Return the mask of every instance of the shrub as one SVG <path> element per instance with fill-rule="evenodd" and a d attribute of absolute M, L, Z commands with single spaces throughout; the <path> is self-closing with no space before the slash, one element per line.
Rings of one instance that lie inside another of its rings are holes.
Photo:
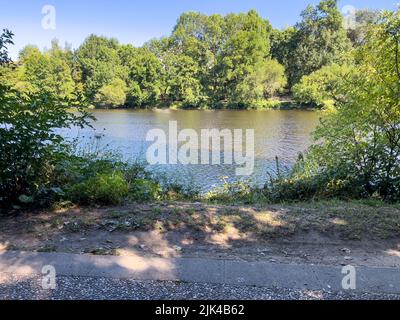
<path fill-rule="evenodd" d="M 127 87 L 124 81 L 120 79 L 114 79 L 110 84 L 103 86 L 95 96 L 95 102 L 99 107 L 108 108 L 113 108 L 125 105 L 127 94 Z"/>
<path fill-rule="evenodd" d="M 151 180 L 141 179 L 136 179 L 130 183 L 129 188 L 129 197 L 131 200 L 140 201 L 138 202 L 145 201 L 154 200 L 159 198 L 162 192 L 161 186 L 156 182 Z"/>
<path fill-rule="evenodd" d="M 98 174 L 94 177 L 92 177 L 81 183 L 72 186 L 68 192 L 68 195 L 73 202 L 84 204 L 94 204 L 115 205 L 120 204 L 129 193 L 129 186 L 124 177 L 123 173 L 120 171 L 116 171 L 111 174 Z"/>
<path fill-rule="evenodd" d="M 400 126 L 400 102 L 398 93 L 400 92 L 400 77 L 399 68 L 394 68 L 398 63 L 400 28 L 400 11 L 395 12 L 383 12 L 379 21 L 369 27 L 365 43 L 353 52 L 353 59 L 357 64 L 353 67 L 333 65 L 322 69 L 302 79 L 301 83 L 294 87 L 295 96 L 301 101 L 323 106 L 329 98 L 335 102 L 331 112 L 327 112 L 313 135 L 318 143 L 311 148 L 305 160 L 298 163 L 297 168 L 286 177 L 278 179 L 267 186 L 267 193 L 274 199 L 306 199 L 314 197 L 369 198 L 378 197 L 387 201 L 398 201 L 400 197 Z"/>
<path fill-rule="evenodd" d="M 64 158 L 66 147 L 63 137 L 53 130 L 57 128 L 68 128 L 72 126 L 83 126 L 88 124 L 89 115 L 84 111 L 73 113 L 68 111 L 66 101 L 60 101 L 58 97 L 54 97 L 48 94 L 32 94 L 28 96 L 21 95 L 0 85 L 0 192 L 3 203 L 16 203 L 20 195 L 31 196 L 40 191 L 41 187 L 50 186 L 55 166 Z"/>
<path fill-rule="evenodd" d="M 344 77 L 355 72 L 354 68 L 350 66 L 333 64 L 333 65 L 326 66 L 311 74 L 302 78 L 301 81 L 292 88 L 294 98 L 298 103 L 305 104 L 328 109 L 333 107 L 336 100 L 341 98 L 335 95 L 335 89 L 338 85 L 340 81 L 342 81 Z"/>

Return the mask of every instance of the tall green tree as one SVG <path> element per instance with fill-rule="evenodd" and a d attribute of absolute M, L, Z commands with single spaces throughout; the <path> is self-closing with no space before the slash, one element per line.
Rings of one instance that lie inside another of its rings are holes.
<path fill-rule="evenodd" d="M 97 106 L 104 108 L 112 108 L 119 107 L 125 105 L 127 96 L 127 89 L 125 81 L 120 79 L 116 78 L 109 84 L 105 85 L 99 89 L 95 97 L 94 103 L 95 102 Z"/>
<path fill-rule="evenodd" d="M 72 72 L 68 64 L 64 58 L 53 51 L 43 53 L 39 51 L 39 49 L 32 47 L 28 47 L 23 49 L 20 56 L 20 61 L 22 64 L 18 69 L 19 81 L 16 85 L 19 90 L 26 93 L 42 93 L 52 95 L 61 99 L 67 99 L 71 100 L 75 95 L 76 86 L 72 76 Z"/>
<path fill-rule="evenodd" d="M 225 18 L 226 22 L 225 31 L 228 37 L 225 47 L 224 53 L 221 60 L 221 68 L 223 77 L 222 86 L 218 89 L 222 89 L 221 98 L 227 99 L 230 104 L 240 104 L 241 85 L 244 79 L 254 72 L 259 65 L 266 60 L 269 59 L 270 53 L 269 33 L 272 27 L 254 11 L 251 11 L 247 14 L 229 15 Z"/>
<path fill-rule="evenodd" d="M 180 17 L 171 37 L 172 44 L 170 48 L 173 52 L 185 55 L 191 58 L 193 62 L 197 64 L 197 77 L 200 82 L 205 101 L 213 107 L 223 104 L 228 105 L 238 105 L 242 103 L 240 96 L 247 87 L 243 84 L 249 76 L 255 72 L 257 67 L 270 58 L 270 49 L 269 34 L 271 30 L 270 24 L 262 18 L 254 10 L 244 14 L 230 14 L 224 17 L 217 15 L 208 16 L 192 12 L 184 14 Z"/>
<path fill-rule="evenodd" d="M 310 6 L 301 13 L 302 21 L 295 26 L 296 31 L 289 29 L 279 36 L 273 49 L 273 53 L 278 60 L 285 65 L 288 77 L 289 88 L 299 82 L 304 75 L 308 75 L 331 63 L 340 63 L 343 59 L 343 54 L 347 52 L 351 49 L 351 44 L 343 24 L 343 18 L 337 6 L 337 0 L 323 0 L 316 6 Z"/>
<path fill-rule="evenodd" d="M 162 88 L 162 76 L 161 61 L 147 48 L 136 48 L 131 45 L 124 45 L 119 48 L 119 54 L 123 68 L 125 68 L 128 75 L 127 84 L 128 88 L 127 105 L 131 107 L 140 107 L 147 106 L 154 107 L 158 102 Z"/>
<path fill-rule="evenodd" d="M 85 93 L 89 101 L 93 103 L 96 95 L 99 89 L 109 84 L 117 78 L 127 80 L 128 75 L 125 68 L 122 67 L 118 51 L 119 49 L 119 44 L 117 40 L 91 35 L 84 42 L 77 50 L 76 55 L 81 68 L 82 76 L 82 80 L 84 84 Z"/>
<path fill-rule="evenodd" d="M 307 76 L 302 77 L 299 83 L 293 86 L 292 90 L 294 98 L 298 103 L 303 104 L 310 105 L 314 107 L 326 109 L 327 110 L 335 107 L 336 103 L 340 103 L 344 96 L 339 92 L 337 92 L 337 87 L 341 85 L 343 79 L 356 74 L 357 66 L 351 63 L 342 65 L 334 64 L 325 66 Z"/>
<path fill-rule="evenodd" d="M 164 64 L 165 62 L 166 73 L 168 76 L 165 82 L 167 97 L 170 103 L 176 102 L 186 107 L 194 107 L 198 105 L 202 96 L 202 90 L 200 82 L 198 78 L 198 64 L 191 57 L 184 55 L 177 55 L 170 52 L 165 58 Z"/>

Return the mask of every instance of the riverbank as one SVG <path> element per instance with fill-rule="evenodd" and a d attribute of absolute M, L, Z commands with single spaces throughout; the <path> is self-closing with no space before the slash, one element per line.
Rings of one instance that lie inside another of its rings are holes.
<path fill-rule="evenodd" d="M 230 105 L 223 102 L 221 102 L 216 105 L 210 107 L 205 105 L 195 106 L 186 105 L 178 101 L 165 103 L 159 103 L 154 105 L 138 107 L 117 106 L 111 107 L 92 106 L 88 109 L 99 110 L 169 110 L 224 110 L 231 111 L 240 110 L 254 111 L 267 110 L 305 110 L 310 111 L 321 110 L 309 104 L 303 104 L 296 101 L 289 95 L 284 96 L 278 96 L 274 98 L 258 101 L 252 104 L 245 106 Z"/>
<path fill-rule="evenodd" d="M 236 206 L 186 202 L 159 202 L 108 207 L 75 207 L 64 210 L 14 213 L 0 217 L 0 250 L 8 250 L 126 256 L 165 257 L 244 259 L 250 261 L 264 261 L 284 263 L 345 264 L 373 266 L 400 267 L 400 206 L 380 203 L 329 201 L 281 205 L 270 205 Z"/>

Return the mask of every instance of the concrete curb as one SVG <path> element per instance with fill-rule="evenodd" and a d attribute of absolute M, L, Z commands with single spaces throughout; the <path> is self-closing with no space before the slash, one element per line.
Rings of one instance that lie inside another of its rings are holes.
<path fill-rule="evenodd" d="M 163 258 L 142 257 L 95 256 L 58 253 L 34 253 L 5 251 L 0 253 L 0 274 L 13 274 L 23 276 L 40 275 L 44 265 L 51 265 L 55 267 L 57 275 L 68 276 L 77 276 L 100 277 L 123 279 L 172 281 L 259 286 L 317 290 L 342 291 L 342 281 L 345 274 L 342 274 L 342 267 L 331 266 L 278 264 L 263 262 L 252 262 L 208 259 L 186 258 L 167 259 Z M 400 269 L 396 268 L 356 267 L 356 291 L 359 292 L 400 294 Z"/>

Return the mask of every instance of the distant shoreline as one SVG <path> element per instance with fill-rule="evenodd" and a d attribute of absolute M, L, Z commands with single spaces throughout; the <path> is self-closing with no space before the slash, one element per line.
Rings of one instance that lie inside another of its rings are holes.
<path fill-rule="evenodd" d="M 201 110 L 221 110 L 244 111 L 253 111 L 276 110 L 301 110 L 314 111 L 320 109 L 316 107 L 308 104 L 302 104 L 297 102 L 292 99 L 284 99 L 280 100 L 279 98 L 276 100 L 265 100 L 266 106 L 243 107 L 243 108 L 238 107 L 234 106 L 213 107 L 211 108 L 201 107 L 179 106 L 179 102 L 173 102 L 166 104 L 160 104 L 153 107 L 132 107 L 122 106 L 110 108 L 111 107 L 104 107 L 94 106 L 88 107 L 88 109 L 99 110 Z"/>

